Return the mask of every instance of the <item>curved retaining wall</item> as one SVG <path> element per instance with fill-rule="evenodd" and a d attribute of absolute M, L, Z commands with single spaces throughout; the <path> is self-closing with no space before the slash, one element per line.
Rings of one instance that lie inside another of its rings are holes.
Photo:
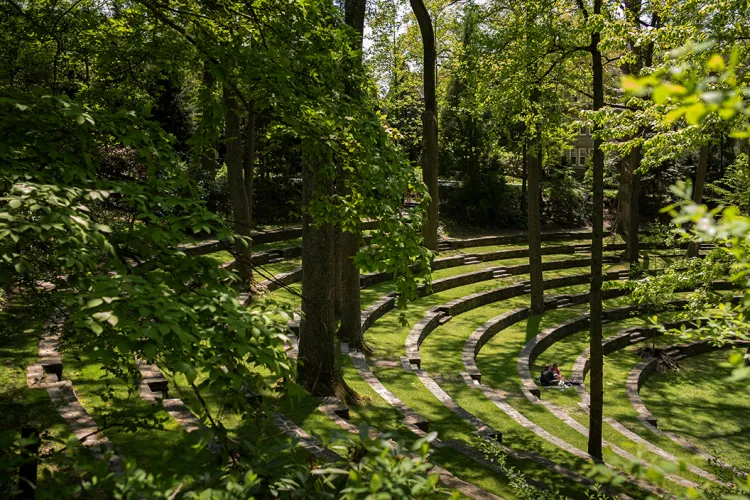
<path fill-rule="evenodd" d="M 39 358 L 37 363 L 27 366 L 27 385 L 31 388 L 45 388 L 58 412 L 80 442 L 84 446 L 91 450 L 95 458 L 99 460 L 104 460 L 108 452 L 112 451 L 113 445 L 100 430 L 96 422 L 79 401 L 71 380 L 62 380 L 63 364 L 59 351 L 62 323 L 51 319 L 45 326 L 45 332 L 40 339 L 39 348 Z M 124 465 L 121 457 L 113 453 L 109 458 L 108 465 L 111 471 L 118 474 L 124 470 Z"/>
<path fill-rule="evenodd" d="M 437 306 L 429 310 L 424 316 L 410 331 L 406 340 L 406 355 L 410 364 L 421 367 L 421 358 L 419 352 L 422 343 L 439 325 L 447 323 L 455 316 L 473 309 L 511 298 L 527 294 L 530 292 L 528 281 L 516 285 L 512 285 L 474 294 L 459 298 L 442 305 Z M 549 279 L 543 281 L 545 290 L 583 284 L 590 282 L 590 274 L 580 274 Z M 582 303 L 589 299 L 587 294 L 571 294 L 545 298 L 545 309 L 553 309 L 561 306 Z M 628 275 L 627 271 L 612 271 L 603 276 L 605 280 L 612 280 L 627 279 Z"/>
<path fill-rule="evenodd" d="M 540 355 L 555 343 L 590 326 L 590 315 L 586 313 L 544 330 L 526 344 L 519 355 L 517 365 L 519 375 L 521 379 L 521 390 L 529 399 L 540 398 L 541 392 L 531 373 L 531 366 L 536 359 Z M 625 319 L 638 312 L 646 310 L 646 306 L 640 305 L 628 305 L 602 311 L 602 323 L 610 322 Z M 684 307 L 689 301 L 681 299 L 668 302 L 671 307 Z"/>
<path fill-rule="evenodd" d="M 462 239 L 457 239 L 447 238 L 439 241 L 438 245 L 440 250 L 445 250 L 465 248 L 475 246 L 481 246 L 500 245 L 514 243 L 522 243 L 528 241 L 528 233 L 524 232 L 514 234 Z M 568 239 L 590 239 L 592 236 L 592 230 L 578 230 L 574 231 L 541 232 L 541 241 L 556 241 Z"/>

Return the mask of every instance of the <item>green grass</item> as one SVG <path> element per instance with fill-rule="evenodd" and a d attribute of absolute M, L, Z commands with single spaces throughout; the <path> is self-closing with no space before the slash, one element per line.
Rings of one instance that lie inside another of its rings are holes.
<path fill-rule="evenodd" d="M 711 467 L 706 461 L 682 448 L 667 438 L 656 436 L 638 425 L 635 412 L 629 402 L 625 388 L 627 377 L 632 366 L 622 362 L 622 358 L 639 359 L 635 351 L 641 344 L 628 347 L 605 358 L 604 380 L 605 396 L 605 416 L 610 416 L 633 430 L 639 430 L 638 434 L 643 438 L 677 457 L 678 459 L 710 471 Z M 588 330 L 570 336 L 563 341 L 554 344 L 533 364 L 532 374 L 540 372 L 545 363 L 558 362 L 565 376 L 570 377 L 573 365 L 578 356 L 589 346 Z M 572 389 L 560 390 L 543 388 L 543 398 L 551 401 L 563 408 L 580 423 L 588 426 L 589 417 L 578 404 L 580 400 L 576 391 Z M 651 322 L 645 317 L 633 317 L 603 325 L 603 334 L 605 338 L 617 333 L 622 329 L 634 326 L 647 326 Z M 638 452 L 638 445 L 625 437 L 610 426 L 604 425 L 604 439 L 634 454 Z M 678 341 L 673 336 L 657 337 L 657 345 L 666 345 Z M 688 474 L 686 477 L 699 483 L 703 482 L 702 478 Z M 664 313 L 660 315 L 662 321 L 667 321 L 672 314 Z M 653 462 L 660 461 L 655 457 L 651 457 Z M 588 386 L 588 376 L 586 380 Z"/>
<path fill-rule="evenodd" d="M 576 470 L 583 471 L 586 463 L 539 439 L 505 416 L 478 392 L 470 390 L 456 374 L 463 369 L 460 356 L 463 344 L 471 331 L 490 317 L 512 308 L 529 304 L 527 295 L 471 311 L 455 318 L 428 338 L 422 350 L 424 366 L 433 375 L 442 374 L 441 386 L 467 409 L 503 432 L 507 444 L 515 449 L 535 451 Z M 191 455 L 192 438 L 179 432 L 174 421 L 164 411 L 156 411 L 156 418 L 161 420 L 164 430 L 144 429 L 131 433 L 115 427 L 106 432 L 122 455 L 134 458 L 147 469 L 177 474 L 213 466 L 207 452 Z M 100 363 L 93 359 L 75 360 L 66 356 L 65 376 L 73 380 L 82 403 L 97 421 L 107 422 L 113 407 L 132 413 L 149 413 L 154 408 L 129 392 L 123 382 L 111 381 L 112 398 L 107 396 Z M 405 372 L 400 366 L 392 368 L 379 366 L 372 369 L 382 382 L 406 403 L 431 422 L 431 429 L 439 431 L 441 439 L 456 439 L 470 444 L 474 429 L 435 399 L 412 373 Z M 367 404 L 351 410 L 353 423 L 372 422 L 381 430 L 393 432 L 396 438 L 410 441 L 415 438 L 401 423 L 401 415 L 378 396 L 360 378 L 345 356 L 340 362 L 348 383 L 368 400 Z M 269 393 L 263 396 L 305 429 L 332 443 L 340 442 L 340 429 L 317 410 L 318 401 L 310 396 L 294 403 Z M 450 449 L 437 449 L 433 461 L 444 466 L 463 479 L 503 496 L 514 496 L 503 478 Z M 398 360 L 404 353 L 404 341 L 410 329 L 398 323 L 399 311 L 392 311 L 379 320 L 366 334 L 367 341 L 375 347 L 375 359 Z M 407 307 L 405 315 L 411 326 L 420 319 L 427 308 L 459 297 L 528 279 L 526 275 L 503 280 L 491 280 L 449 290 L 422 298 Z M 212 413 L 221 415 L 221 420 L 235 437 L 252 436 L 259 433 L 278 434 L 276 429 L 222 410 L 221 394 L 205 394 L 206 402 Z M 563 485 L 567 494 L 582 497 L 582 489 L 528 461 L 510 464 L 520 468 L 531 478 L 550 484 Z M 528 263 L 527 257 L 438 270 L 433 275 L 433 280 L 499 265 L 507 266 Z M 528 416 L 547 428 L 561 425 L 545 410 L 519 399 L 513 401 Z M 295 308 L 299 306 L 300 283 L 295 283 L 289 289 L 270 293 L 264 298 Z M 363 309 L 394 288 L 388 281 L 362 290 L 361 300 Z M 171 397 L 180 396 L 198 414 L 200 407 L 196 397 L 183 389 L 187 384 L 178 378 L 171 383 Z M 299 259 L 291 259 L 263 267 L 274 274 L 299 266 Z M 527 334 L 539 328 L 538 320 L 533 318 L 515 334 L 522 346 Z M 459 250 L 455 254 L 527 247 L 521 244 Z M 545 272 L 545 278 L 588 272 L 586 267 Z M 299 244 L 298 239 L 255 246 L 256 251 Z M 584 255 L 544 255 L 544 261 L 579 258 Z M 231 259 L 230 252 L 217 252 L 210 256 L 224 262 Z M 586 286 L 554 290 L 553 294 L 584 290 Z M 559 321 L 562 316 L 545 315 L 545 321 Z M 576 440 L 576 445 L 585 449 L 585 440 Z M 168 448 L 174 452 L 166 457 L 160 452 Z M 516 377 L 514 359 L 508 366 Z M 579 315 L 583 307 L 569 310 Z M 553 245 L 573 243 L 569 242 L 548 242 Z"/>
<path fill-rule="evenodd" d="M 216 459 L 206 450 L 197 450 L 193 448 L 199 439 L 197 435 L 190 435 L 182 431 L 178 423 L 165 411 L 141 399 L 137 390 L 133 392 L 124 381 L 106 373 L 102 364 L 95 359 L 85 356 L 77 358 L 63 352 L 64 378 L 71 380 L 80 402 L 100 427 L 113 426 L 103 431 L 114 446 L 116 451 L 124 457 L 134 459 L 138 465 L 146 470 L 165 474 L 190 475 L 196 470 L 202 469 L 217 470 Z"/>
<path fill-rule="evenodd" d="M 642 399 L 649 409 L 657 418 L 660 429 L 676 433 L 707 452 L 743 470 L 750 470 L 750 441 L 746 438 L 750 432 L 750 394 L 746 384 L 726 381 L 731 369 L 721 366 L 727 359 L 728 351 L 718 351 L 680 361 L 680 372 L 658 373 L 649 378 L 641 390 Z"/>
<path fill-rule="evenodd" d="M 46 389 L 32 389 L 27 386 L 26 375 L 27 366 L 37 361 L 39 340 L 46 318 L 41 316 L 36 308 L 15 304 L 0 312 L 0 361 L 0 439 L 5 447 L 21 438 L 21 426 L 32 426 L 47 434 L 40 442 L 40 449 L 55 454 L 60 451 L 69 438 L 73 437 L 71 430 L 62 418 L 53 404 Z M 45 472 L 50 474 L 50 478 L 63 478 L 63 482 L 73 486 L 81 477 L 81 471 L 74 469 L 66 462 L 53 462 L 47 459 L 42 459 L 38 470 L 39 488 L 43 489 L 54 486 L 55 482 L 46 478 Z M 17 487 L 17 477 L 13 473 L 6 475 L 0 474 L 0 496 L 5 497 Z M 79 461 L 87 462 L 92 459 L 87 450 L 75 448 L 69 452 Z M 1 455 L 10 449 L 2 449 Z"/>

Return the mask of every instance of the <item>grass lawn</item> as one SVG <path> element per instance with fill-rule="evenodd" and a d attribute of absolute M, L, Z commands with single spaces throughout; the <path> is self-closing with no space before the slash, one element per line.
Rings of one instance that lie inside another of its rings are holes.
<path fill-rule="evenodd" d="M 658 419 L 659 428 L 680 435 L 707 452 L 745 471 L 750 470 L 750 442 L 747 438 L 750 432 L 750 395 L 746 383 L 726 381 L 731 369 L 721 366 L 727 359 L 729 351 L 725 350 L 689 358 L 680 362 L 680 372 L 656 373 L 646 381 L 641 391 L 642 399 L 649 409 Z"/>
<path fill-rule="evenodd" d="M 63 352 L 64 378 L 71 380 L 79 400 L 100 427 L 113 426 L 104 431 L 119 455 L 136 460 L 138 466 L 154 473 L 181 475 L 188 475 L 199 468 L 218 471 L 218 460 L 206 450 L 196 450 L 194 446 L 200 438 L 183 432 L 178 423 L 165 411 L 141 399 L 137 390 L 132 393 L 128 384 L 117 378 L 107 376 L 101 363 L 90 357 L 77 358 Z M 133 428 L 117 425 L 125 422 L 129 423 L 138 422 Z M 159 442 L 159 446 L 152 445 Z"/>
<path fill-rule="evenodd" d="M 0 330 L 0 357 L 3 361 L 0 365 L 0 447 L 0 459 L 5 460 L 4 452 L 9 451 L 10 445 L 21 438 L 21 426 L 33 426 L 46 433 L 40 444 L 40 451 L 58 452 L 73 435 L 71 431 L 54 406 L 46 389 L 32 389 L 27 386 L 26 375 L 27 366 L 37 361 L 39 340 L 46 317 L 41 316 L 35 308 L 13 305 L 0 313 L 0 323 L 4 326 Z M 46 458 L 40 461 L 38 473 L 40 490 L 53 486 L 54 482 L 46 479 L 45 472 L 71 486 L 81 479 L 81 471 L 60 463 L 54 463 Z M 0 475 L 0 497 L 6 498 L 8 494 L 16 489 L 17 483 L 15 475 L 6 476 Z M 94 460 L 85 449 L 77 447 L 71 453 L 85 462 Z"/>

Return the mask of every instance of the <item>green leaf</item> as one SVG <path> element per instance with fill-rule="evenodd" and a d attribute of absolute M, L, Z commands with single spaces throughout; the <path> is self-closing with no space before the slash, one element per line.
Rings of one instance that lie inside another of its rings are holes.
<path fill-rule="evenodd" d="M 103 303 L 103 299 L 99 298 L 94 298 L 96 299 L 91 299 L 87 304 L 86 308 L 93 308 L 98 306 L 102 304 Z"/>

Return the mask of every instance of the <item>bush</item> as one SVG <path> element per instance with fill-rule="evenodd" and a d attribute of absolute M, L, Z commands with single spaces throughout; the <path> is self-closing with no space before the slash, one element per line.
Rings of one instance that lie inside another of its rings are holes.
<path fill-rule="evenodd" d="M 522 199 L 520 186 L 508 185 L 503 177 L 496 173 L 484 173 L 477 176 L 464 180 L 460 187 L 447 190 L 441 188 L 441 213 L 457 220 L 471 224 L 484 225 L 500 227 L 525 228 L 526 224 L 525 199 Z"/>
<path fill-rule="evenodd" d="M 592 213 L 592 203 L 590 191 L 582 182 L 574 178 L 571 171 L 566 169 L 560 169 L 545 180 L 542 187 L 543 193 L 542 218 L 545 225 L 562 225 L 569 226 L 582 225 L 589 221 Z"/>

